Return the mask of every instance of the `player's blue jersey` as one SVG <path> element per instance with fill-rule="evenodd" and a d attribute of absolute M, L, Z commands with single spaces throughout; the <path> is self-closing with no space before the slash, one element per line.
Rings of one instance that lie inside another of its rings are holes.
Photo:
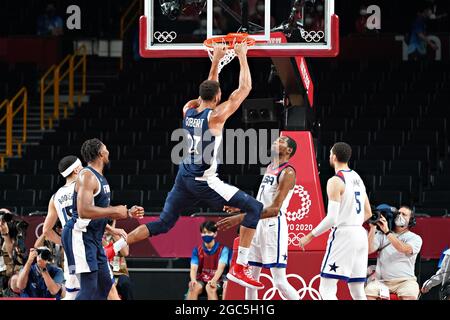
<path fill-rule="evenodd" d="M 77 208 L 77 193 L 78 192 L 74 191 L 73 198 L 73 220 L 85 220 L 88 222 L 87 227 L 87 234 L 92 235 L 95 240 L 101 245 L 102 238 L 108 221 L 108 219 L 104 218 L 91 220 L 87 219 L 80 219 L 78 215 Z M 105 208 L 110 206 L 110 188 L 108 183 L 105 177 L 99 173 L 94 169 L 89 166 L 82 170 L 88 170 L 92 172 L 96 177 L 99 182 L 99 189 L 95 195 L 93 201 L 95 206 Z"/>
<path fill-rule="evenodd" d="M 216 176 L 217 167 L 218 165 L 217 156 L 222 139 L 222 135 L 218 136 L 213 136 L 209 130 L 209 119 L 213 110 L 211 109 L 206 109 L 199 113 L 196 109 L 189 109 L 186 113 L 183 122 L 183 129 L 187 130 L 189 143 L 188 148 L 189 156 L 186 157 L 180 165 L 179 169 L 182 175 L 196 177 L 205 177 Z"/>

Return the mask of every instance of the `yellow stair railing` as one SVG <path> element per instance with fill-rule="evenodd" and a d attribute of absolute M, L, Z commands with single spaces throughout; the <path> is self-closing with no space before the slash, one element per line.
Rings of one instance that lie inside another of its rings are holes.
<path fill-rule="evenodd" d="M 62 62 L 56 66 L 54 65 L 48 69 L 48 70 L 40 80 L 40 125 L 42 130 L 46 129 L 46 121 L 48 121 L 48 126 L 51 130 L 53 127 L 53 121 L 60 119 L 60 108 L 61 104 L 60 97 L 60 90 L 62 81 L 68 79 L 69 84 L 68 105 L 64 104 L 63 107 L 63 112 L 64 118 L 67 118 L 67 107 L 74 108 L 75 90 L 75 72 L 81 69 L 81 80 L 80 89 L 77 95 L 77 102 L 80 107 L 82 99 L 86 94 L 87 61 L 87 51 L 85 46 L 81 46 L 73 55 L 66 56 Z M 46 117 L 45 110 L 45 96 L 53 87 L 53 113 Z"/>
<path fill-rule="evenodd" d="M 51 66 L 40 80 L 40 124 L 41 130 L 46 130 L 46 121 L 47 119 L 49 128 L 53 128 L 53 121 L 60 119 L 60 92 L 61 82 L 67 78 L 69 82 L 69 97 L 68 105 L 63 105 L 63 110 L 64 118 L 67 118 L 67 107 L 74 108 L 74 100 L 76 94 L 78 105 L 80 107 L 83 98 L 86 94 L 87 60 L 87 51 L 85 46 L 81 46 L 73 55 L 68 55 L 60 64 Z M 6 112 L 0 113 L 0 128 L 5 125 L 6 141 L 5 153 L 0 153 L 0 170 L 4 171 L 5 165 L 5 158 L 14 156 L 13 145 L 17 143 L 17 154 L 20 158 L 22 154 L 22 145 L 27 142 L 28 102 L 28 92 L 26 87 L 22 87 L 16 95 L 10 100 L 3 101 L 0 105 L 0 112 L 6 107 Z M 23 110 L 23 125 L 19 139 L 13 137 L 14 118 Z M 53 113 L 46 119 L 45 110 L 45 96 L 53 87 Z M 75 72 L 80 70 L 81 75 L 81 82 L 79 92 L 75 94 Z M 15 104 L 20 101 L 18 105 Z"/>
<path fill-rule="evenodd" d="M 13 149 L 13 145 L 17 143 L 18 149 L 18 156 L 21 157 L 22 153 L 22 144 L 27 143 L 27 133 L 28 111 L 28 93 L 26 87 L 22 87 L 16 95 L 10 100 L 6 100 L 0 104 L 0 111 L 6 107 L 6 111 L 0 119 L 0 127 L 5 124 L 6 142 L 5 153 L 0 154 L 0 170 L 4 171 L 5 165 L 5 158 L 14 156 Z M 14 119 L 22 110 L 23 112 L 23 125 L 20 134 L 21 137 L 17 139 L 18 138 L 13 137 Z M 19 100 L 20 102 L 17 106 L 16 104 Z"/>
<path fill-rule="evenodd" d="M 81 106 L 82 98 L 86 95 L 87 79 L 86 80 L 87 74 L 87 50 L 84 45 L 79 48 L 71 58 L 70 63 L 70 67 L 72 71 L 72 77 L 70 78 L 69 93 L 69 99 L 71 108 L 73 108 L 74 93 L 75 80 L 74 75 L 75 77 L 75 73 L 79 68 L 81 71 L 82 78 L 81 89 L 77 96 L 77 100 L 79 108 Z M 77 63 L 77 57 L 81 57 Z"/>
<path fill-rule="evenodd" d="M 45 112 L 44 108 L 45 104 L 45 94 L 52 88 L 54 88 L 54 79 L 49 80 L 49 82 L 46 86 L 47 79 L 54 71 L 56 67 L 53 65 L 44 75 L 41 79 L 40 82 L 40 124 L 41 130 L 45 130 L 45 126 L 44 122 Z M 51 127 L 50 125 L 49 123 L 49 127 Z"/>
<path fill-rule="evenodd" d="M 125 11 L 121 17 L 120 24 L 120 38 L 123 44 L 123 41 L 126 33 L 133 24 L 143 13 L 143 0 L 134 0 L 130 5 Z M 123 51 L 120 60 L 120 70 L 123 70 Z"/>
<path fill-rule="evenodd" d="M 1 103 L 0 106 L 0 111 L 4 109 L 6 107 L 4 114 L 4 116 L 0 118 L 0 129 L 4 124 L 5 130 L 5 132 L 7 132 L 9 128 L 7 125 L 8 121 L 7 122 L 9 116 L 8 112 L 10 108 L 9 104 L 9 100 L 6 99 L 6 100 Z M 3 171 L 5 166 L 5 158 L 6 154 L 4 153 L 0 153 L 0 170 Z M 5 148 L 5 153 L 6 151 L 6 146 Z"/>
<path fill-rule="evenodd" d="M 9 157 L 13 156 L 13 143 L 16 143 L 18 146 L 18 156 L 21 157 L 22 155 L 22 144 L 25 144 L 27 141 L 27 131 L 28 109 L 28 92 L 25 86 L 11 99 L 9 105 L 10 109 L 8 113 L 10 114 L 8 123 L 9 121 L 9 131 L 7 128 L 7 142 L 6 155 Z M 13 133 L 14 119 L 16 115 L 23 110 L 23 124 L 21 138 L 19 139 L 15 139 L 12 134 Z M 21 98 L 22 99 L 19 105 L 15 109 L 15 102 Z"/>

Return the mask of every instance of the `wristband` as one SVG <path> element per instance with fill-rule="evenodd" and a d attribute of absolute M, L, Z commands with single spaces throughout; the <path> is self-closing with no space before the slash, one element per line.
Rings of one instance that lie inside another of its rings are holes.
<path fill-rule="evenodd" d="M 393 232 L 390 230 L 385 233 L 383 234 L 386 236 L 387 236 Z"/>

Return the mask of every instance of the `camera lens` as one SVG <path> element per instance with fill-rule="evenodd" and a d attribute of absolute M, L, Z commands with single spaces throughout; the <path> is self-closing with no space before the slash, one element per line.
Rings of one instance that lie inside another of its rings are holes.
<path fill-rule="evenodd" d="M 50 261 L 52 256 L 50 251 L 47 249 L 38 249 L 38 253 L 41 259 L 46 261 Z"/>
<path fill-rule="evenodd" d="M 7 212 L 1 212 L 0 215 L 0 220 L 1 220 L 7 223 L 11 222 L 13 218 L 12 214 Z"/>

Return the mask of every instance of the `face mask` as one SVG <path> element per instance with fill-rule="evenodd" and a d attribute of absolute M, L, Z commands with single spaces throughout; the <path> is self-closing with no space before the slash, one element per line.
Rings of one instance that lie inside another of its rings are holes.
<path fill-rule="evenodd" d="M 322 12 L 323 10 L 323 6 L 319 5 L 318 7 L 317 5 L 317 10 L 318 12 Z"/>
<path fill-rule="evenodd" d="M 265 8 L 265 5 L 258 5 L 257 7 L 257 11 L 262 12 L 264 12 Z"/>
<path fill-rule="evenodd" d="M 206 243 L 209 243 L 213 241 L 215 237 L 210 235 L 204 235 L 206 236 L 202 236 L 202 240 Z"/>
<path fill-rule="evenodd" d="M 305 18 L 305 25 L 311 25 L 313 23 L 313 19 L 311 18 Z"/>
<path fill-rule="evenodd" d="M 365 10 L 361 10 L 360 12 L 360 16 L 361 15 L 363 16 L 367 14 L 367 11 Z"/>
<path fill-rule="evenodd" d="M 398 215 L 395 220 L 395 225 L 398 227 L 405 227 L 407 225 L 406 220 L 402 215 Z"/>

